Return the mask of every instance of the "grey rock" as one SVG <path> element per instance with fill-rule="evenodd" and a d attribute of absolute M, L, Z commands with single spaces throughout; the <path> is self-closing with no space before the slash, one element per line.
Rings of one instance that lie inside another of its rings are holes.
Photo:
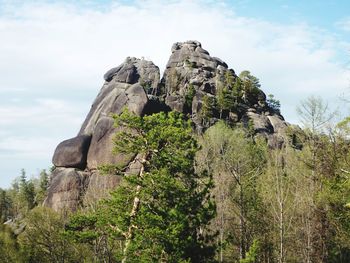
<path fill-rule="evenodd" d="M 66 209 L 72 211 L 76 211 L 81 203 L 81 195 L 85 186 L 84 184 L 86 179 L 88 175 L 82 171 L 72 168 L 56 168 L 53 172 L 52 177 L 48 191 L 48 195 L 44 201 L 44 205 L 52 208 L 57 211 Z"/>
<path fill-rule="evenodd" d="M 253 122 L 254 128 L 257 133 L 265 133 L 269 134 L 273 133 L 273 127 L 270 122 L 268 118 L 264 115 L 258 114 L 254 112 L 250 111 L 246 113 L 248 117 Z"/>
<path fill-rule="evenodd" d="M 133 159 L 135 155 L 115 154 L 113 152 L 113 146 L 114 148 L 113 140 L 115 133 L 122 130 L 122 127 L 114 127 L 114 122 L 113 118 L 109 117 L 102 117 L 98 122 L 94 130 L 87 158 L 87 166 L 89 170 L 95 170 L 100 166 L 106 164 L 112 164 L 117 165 L 121 167 L 127 166 L 129 162 Z"/>
<path fill-rule="evenodd" d="M 276 133 L 284 133 L 286 129 L 287 127 L 288 129 L 288 125 L 281 116 L 277 115 L 272 115 L 268 116 L 267 116 L 273 128 L 275 134 Z"/>
<path fill-rule="evenodd" d="M 141 115 L 148 102 L 148 98 L 146 93 L 144 89 L 141 85 L 137 83 L 132 85 L 130 84 L 118 83 L 111 82 L 106 85 L 104 85 L 100 93 L 96 99 L 88 115 L 83 124 L 79 133 L 80 135 L 85 134 L 91 135 L 96 125 L 100 118 L 105 117 L 111 116 L 113 114 L 120 114 L 124 108 L 128 108 L 132 112 L 140 116 Z"/>
<path fill-rule="evenodd" d="M 128 99 L 127 104 L 128 109 L 135 114 L 139 116 L 142 115 L 144 109 L 148 101 L 148 97 L 144 89 L 141 85 L 137 84 L 133 85 L 125 91 L 125 93 Z"/>
<path fill-rule="evenodd" d="M 62 142 L 58 145 L 56 149 L 52 160 L 53 164 L 57 167 L 71 167 L 76 168 L 85 169 L 86 165 L 88 149 L 89 149 L 91 138 L 91 136 L 87 135 L 81 135 L 74 138 L 66 140 Z"/>
<path fill-rule="evenodd" d="M 196 123 L 197 129 L 204 123 L 201 119 L 202 99 L 204 95 L 209 96 L 215 96 L 217 93 L 218 86 L 225 78 L 225 73 L 229 70 L 226 63 L 219 59 L 211 56 L 209 54 L 198 41 L 187 41 L 182 43 L 179 42 L 174 44 L 172 49 L 172 53 L 167 64 L 161 83 L 165 88 L 165 103 L 172 109 L 180 112 L 190 113 L 194 122 Z M 188 98 L 189 83 L 194 86 L 196 95 L 192 102 L 192 108 L 190 112 L 186 112 L 187 108 L 189 108 L 184 105 Z M 213 116 L 213 120 L 205 121 L 207 126 L 220 116 Z M 230 71 L 234 74 L 233 70 Z"/>
<path fill-rule="evenodd" d="M 102 198 L 106 198 L 109 197 L 110 191 L 116 188 L 119 184 L 122 178 L 121 176 L 115 175 L 101 174 L 97 171 L 93 171 L 90 177 L 89 178 L 89 182 L 86 189 L 84 194 L 83 201 L 84 206 L 90 206 L 96 204 L 96 202 L 102 199 Z"/>
<path fill-rule="evenodd" d="M 149 61 L 142 59 L 141 60 L 133 57 L 127 57 L 124 63 L 118 66 L 107 71 L 104 75 L 104 79 L 108 82 L 112 80 L 123 83 L 134 84 L 138 82 L 149 83 L 153 88 L 157 87 L 160 77 L 159 68 Z"/>
<path fill-rule="evenodd" d="M 228 65 L 223 61 L 220 59 L 216 57 L 213 57 L 213 58 L 218 65 L 218 69 L 220 67 L 222 67 L 226 69 L 228 69 Z"/>
<path fill-rule="evenodd" d="M 139 116 L 149 109 L 147 106 L 149 101 L 147 93 L 153 94 L 157 94 L 160 80 L 159 68 L 150 61 L 128 57 L 123 64 L 108 71 L 104 77 L 106 81 L 102 87 L 93 104 L 79 132 L 77 137 L 64 141 L 58 145 L 53 157 L 53 163 L 57 167 L 54 171 L 47 197 L 44 204 L 56 210 L 66 208 L 70 210 L 75 210 L 82 201 L 86 199 L 92 199 L 93 192 L 98 188 L 98 184 L 107 185 L 102 191 L 107 192 L 118 184 L 119 180 L 114 177 L 99 175 L 96 169 L 101 165 L 106 164 L 114 164 L 121 167 L 127 167 L 129 163 L 133 160 L 137 153 L 128 155 L 123 154 L 113 153 L 113 140 L 115 132 L 122 130 L 122 127 L 114 127 L 114 121 L 111 114 L 120 114 L 124 108 Z"/>

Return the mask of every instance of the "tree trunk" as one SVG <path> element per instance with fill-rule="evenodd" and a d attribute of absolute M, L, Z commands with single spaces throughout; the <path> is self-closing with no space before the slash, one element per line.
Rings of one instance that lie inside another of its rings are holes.
<path fill-rule="evenodd" d="M 280 224 L 279 228 L 280 236 L 280 248 L 279 263 L 284 263 L 284 219 L 283 202 L 281 199 L 280 206 Z"/>
<path fill-rule="evenodd" d="M 123 250 L 123 256 L 122 263 L 125 263 L 127 259 L 127 255 L 128 249 L 130 245 L 132 238 L 133 234 L 133 230 L 135 227 L 132 223 L 132 219 L 135 218 L 137 212 L 139 207 L 140 201 L 139 197 L 138 196 L 140 192 L 141 188 L 141 186 L 139 185 L 137 185 L 135 195 L 135 199 L 134 197 L 132 209 L 130 213 L 131 220 L 130 221 L 130 225 L 126 234 L 125 235 L 126 240 L 125 242 L 125 246 Z M 139 176 L 140 177 L 142 177 L 144 172 L 144 166 L 145 160 L 142 160 L 141 163 L 142 164 L 140 169 Z"/>
<path fill-rule="evenodd" d="M 246 254 L 245 233 L 246 234 L 244 218 L 245 218 L 244 207 L 244 199 L 242 186 L 243 185 L 239 184 L 240 188 L 240 226 L 241 234 L 240 232 L 241 238 L 240 243 L 240 259 L 244 259 Z"/>

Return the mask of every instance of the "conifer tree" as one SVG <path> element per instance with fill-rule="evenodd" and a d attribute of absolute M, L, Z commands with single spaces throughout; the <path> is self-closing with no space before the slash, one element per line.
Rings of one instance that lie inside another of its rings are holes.
<path fill-rule="evenodd" d="M 125 111 L 119 116 L 115 116 L 116 126 L 123 127 L 123 131 L 117 133 L 114 141 L 115 145 L 115 151 L 121 153 L 138 153 L 135 163 L 139 168 L 137 173 L 117 168 L 118 173 L 125 175 L 123 182 L 112 194 L 111 198 L 104 201 L 97 212 L 97 216 L 90 216 L 89 224 L 81 225 L 75 221 L 67 230 L 77 239 L 84 240 L 84 236 L 89 236 L 90 240 L 96 238 L 93 234 L 98 232 L 106 234 L 111 241 L 119 243 L 119 248 L 115 249 L 115 259 L 120 262 L 213 262 L 214 246 L 208 242 L 211 236 L 206 229 L 210 221 L 215 215 L 215 207 L 210 198 L 209 192 L 212 186 L 211 178 L 205 173 L 196 173 L 194 169 L 194 157 L 198 147 L 193 137 L 190 123 L 184 120 L 182 115 L 174 112 L 167 113 L 160 113 L 149 116 L 139 117 Z M 88 223 L 80 218 L 80 222 Z"/>

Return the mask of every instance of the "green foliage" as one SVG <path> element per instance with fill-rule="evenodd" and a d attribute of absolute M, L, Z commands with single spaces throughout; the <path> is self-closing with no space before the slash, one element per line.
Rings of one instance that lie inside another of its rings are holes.
<path fill-rule="evenodd" d="M 242 85 L 243 87 L 242 80 L 240 78 L 236 78 L 234 83 L 232 87 L 232 92 L 233 98 L 234 96 L 236 100 L 239 101 L 240 97 L 241 99 L 242 93 Z"/>
<path fill-rule="evenodd" d="M 210 118 L 214 117 L 215 113 L 215 110 L 217 106 L 216 98 L 213 96 L 204 95 L 203 98 L 202 103 L 202 107 L 200 112 L 200 116 L 202 119 L 204 123 L 202 124 L 207 125 L 210 119 Z"/>
<path fill-rule="evenodd" d="M 317 139 L 317 150 L 315 158 L 318 164 L 316 168 L 322 183 L 322 190 L 317 192 L 317 203 L 320 208 L 326 209 L 324 221 L 329 225 L 329 229 L 322 229 L 326 234 L 326 241 L 330 262 L 348 262 L 350 258 L 350 210 L 348 204 L 350 201 L 350 184 L 349 175 L 350 151 L 348 137 L 348 131 L 345 120 L 338 125 L 336 132 L 332 134 L 332 138 L 323 136 Z"/>
<path fill-rule="evenodd" d="M 3 224 L 0 224 L 0 262 L 8 263 L 19 262 L 23 262 L 21 256 L 21 252 L 17 243 L 15 235 L 12 232 L 10 228 Z"/>
<path fill-rule="evenodd" d="M 250 248 L 247 252 L 245 256 L 245 258 L 240 260 L 240 263 L 255 263 L 257 259 L 260 248 L 260 243 L 256 238 L 253 242 L 253 243 Z"/>
<path fill-rule="evenodd" d="M 239 128 L 232 128 L 228 126 L 223 122 L 219 122 L 207 130 L 203 138 L 201 151 L 199 153 L 198 162 L 201 167 L 206 167 L 213 171 L 215 186 L 213 193 L 216 198 L 218 217 L 214 220 L 215 229 L 221 233 L 217 241 L 220 245 L 220 256 L 224 262 L 244 257 L 246 252 L 252 244 L 254 238 L 265 237 L 268 224 L 265 221 L 265 217 L 266 211 L 258 191 L 258 179 L 264 170 L 266 154 L 266 143 L 260 140 L 255 141 L 247 134 L 246 130 Z"/>
<path fill-rule="evenodd" d="M 19 183 L 19 198 L 24 207 L 23 208 L 27 210 L 28 210 L 32 209 L 35 205 L 35 188 L 34 184 L 31 180 L 27 180 L 26 175 L 24 169 L 22 169 L 20 178 Z"/>
<path fill-rule="evenodd" d="M 223 88 L 218 89 L 217 98 L 217 104 L 220 111 L 220 115 L 222 115 L 222 112 L 225 111 L 230 111 L 234 109 L 236 105 L 235 98 L 233 97 L 233 93 L 227 87 L 223 87 Z"/>
<path fill-rule="evenodd" d="M 49 175 L 44 168 L 40 173 L 39 178 L 38 186 L 36 192 L 35 203 L 39 204 L 43 203 L 44 199 L 45 199 L 47 194 L 47 190 L 49 186 Z"/>
<path fill-rule="evenodd" d="M 148 81 L 144 81 L 142 78 L 140 81 L 140 84 L 144 89 L 147 95 L 148 94 L 152 94 L 153 90 L 151 83 Z"/>
<path fill-rule="evenodd" d="M 0 188 L 0 224 L 8 220 L 11 215 L 11 211 L 12 201 L 8 195 L 7 191 L 4 190 Z"/>
<path fill-rule="evenodd" d="M 160 113 L 149 116 L 139 117 L 125 111 L 119 116 L 115 116 L 115 125 L 123 127 L 123 131 L 117 133 L 114 142 L 116 151 L 123 153 L 138 153 L 141 169 L 139 173 L 126 175 L 120 186 L 111 194 L 111 198 L 102 202 L 98 210 L 85 217 L 74 218 L 68 228 L 72 232 L 78 231 L 78 234 L 70 234 L 77 240 L 90 242 L 107 235 L 109 244 L 121 244 L 112 251 L 117 262 L 211 262 L 214 254 L 214 248 L 209 242 L 211 235 L 204 231 L 215 214 L 215 207 L 210 198 L 209 192 L 212 186 L 211 178 L 205 173 L 195 173 L 194 168 L 194 157 L 198 147 L 192 133 L 190 122 L 184 120 L 182 115 L 174 112 L 167 113 Z"/>
<path fill-rule="evenodd" d="M 191 84 L 189 84 L 188 87 L 185 97 L 185 104 L 188 110 L 191 112 L 192 108 L 192 102 L 195 95 L 196 91 L 193 85 Z"/>
<path fill-rule="evenodd" d="M 235 79 L 235 78 L 230 70 L 227 70 L 225 73 L 225 84 L 230 87 L 232 87 L 234 83 Z"/>
<path fill-rule="evenodd" d="M 191 69 L 196 68 L 197 67 L 197 63 L 195 61 L 191 61 L 188 59 L 185 60 L 185 65 Z"/>
<path fill-rule="evenodd" d="M 25 220 L 26 226 L 25 230 L 19 237 L 19 242 L 24 252 L 25 262 L 77 262 L 81 262 L 84 258 L 86 254 L 78 255 L 78 248 L 63 235 L 65 223 L 66 219 L 47 207 L 38 207 L 29 212 Z M 79 250 L 84 251 L 80 246 Z"/>
<path fill-rule="evenodd" d="M 241 79 L 242 83 L 243 96 L 243 100 L 245 101 L 252 97 L 253 98 L 257 97 L 259 94 L 260 89 L 261 85 L 259 81 L 259 79 L 252 75 L 251 75 L 250 71 L 245 70 L 240 73 L 239 78 Z"/>
<path fill-rule="evenodd" d="M 337 129 L 342 133 L 340 134 L 346 135 L 350 134 L 350 117 L 347 117 L 345 118 L 336 125 Z"/>
<path fill-rule="evenodd" d="M 270 94 L 268 96 L 267 103 L 270 108 L 275 112 L 279 114 L 280 112 L 280 101 L 274 98 L 274 95 Z"/>
<path fill-rule="evenodd" d="M 229 70 L 227 70 L 224 76 L 224 80 L 221 84 L 217 86 L 217 92 L 216 96 L 217 102 L 217 106 L 220 113 L 220 118 L 225 118 L 225 116 L 229 112 L 236 111 L 241 98 L 240 99 L 241 93 L 241 82 L 239 78 L 235 77 L 233 72 Z"/>
<path fill-rule="evenodd" d="M 288 139 L 289 145 L 294 148 L 300 150 L 302 149 L 304 144 L 306 141 L 306 133 L 301 129 L 297 126 L 293 125 L 290 125 L 286 130 L 286 135 Z"/>

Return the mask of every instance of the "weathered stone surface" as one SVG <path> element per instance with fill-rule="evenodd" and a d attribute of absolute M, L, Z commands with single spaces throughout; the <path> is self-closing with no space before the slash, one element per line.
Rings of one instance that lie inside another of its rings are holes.
<path fill-rule="evenodd" d="M 88 149 L 89 149 L 91 138 L 91 136 L 87 135 L 82 135 L 66 140 L 62 142 L 57 146 L 52 160 L 53 164 L 57 167 L 71 167 L 76 168 L 85 169 L 86 165 Z"/>
<path fill-rule="evenodd" d="M 141 115 L 145 106 L 147 105 L 148 99 L 147 95 L 143 88 L 139 84 L 135 84 L 131 85 L 129 84 L 111 83 L 111 82 L 106 86 L 105 84 L 100 93 L 101 97 L 100 98 L 100 94 L 95 101 L 79 133 L 80 134 L 92 134 L 95 127 L 100 118 L 105 117 L 111 116 L 113 114 L 120 114 L 125 107 L 129 109 L 132 112 L 138 115 Z"/>
<path fill-rule="evenodd" d="M 65 209 L 73 211 L 79 207 L 81 200 L 81 195 L 85 186 L 85 180 L 87 179 L 88 175 L 83 172 L 73 168 L 56 168 L 53 172 L 52 177 L 48 191 L 48 195 L 44 202 L 44 206 L 48 206 L 57 211 Z"/>
<path fill-rule="evenodd" d="M 89 179 L 89 183 L 85 192 L 83 199 L 83 204 L 86 206 L 94 205 L 97 201 L 103 198 L 107 198 L 108 197 L 111 190 L 115 189 L 116 186 L 120 184 L 121 177 L 116 175 L 103 175 L 98 172 L 99 171 L 93 171 Z"/>
<path fill-rule="evenodd" d="M 113 126 L 114 122 L 113 118 L 109 117 L 102 117 L 98 122 L 94 130 L 88 154 L 87 161 L 87 166 L 89 170 L 97 169 L 100 165 L 107 164 L 113 164 L 117 165 L 121 167 L 127 166 L 128 163 L 133 159 L 135 155 L 113 154 L 113 140 L 115 133 L 121 129 L 120 127 L 116 128 Z"/>
<path fill-rule="evenodd" d="M 155 89 L 158 85 L 160 77 L 159 68 L 149 61 L 142 59 L 142 60 L 132 57 L 127 57 L 124 63 L 117 67 L 111 69 L 104 74 L 104 79 L 108 82 L 112 80 L 112 79 L 117 82 L 132 84 L 139 82 L 143 84 L 148 84 Z"/>
<path fill-rule="evenodd" d="M 101 89 L 92 106 L 79 132 L 77 137 L 62 142 L 58 146 L 53 157 L 53 162 L 56 167 L 50 185 L 49 194 L 44 204 L 57 210 L 64 208 L 72 210 L 76 209 L 81 202 L 86 199 L 93 199 L 91 195 L 101 195 L 93 192 L 96 191 L 107 192 L 118 184 L 120 178 L 98 175 L 97 169 L 100 165 L 107 164 L 114 164 L 121 167 L 126 166 L 132 161 L 136 154 L 124 155 L 126 154 L 112 154 L 114 133 L 122 128 L 113 126 L 114 121 L 111 117 L 112 114 L 120 114 L 124 108 L 128 108 L 132 112 L 140 116 L 146 111 L 157 111 L 157 109 L 151 108 L 161 105 L 160 101 L 149 106 L 148 92 L 152 96 L 157 95 L 160 79 L 159 68 L 150 61 L 128 57 L 123 64 L 108 71 L 104 77 L 106 81 Z M 72 167 L 81 169 L 79 170 L 71 169 Z"/>
<path fill-rule="evenodd" d="M 123 64 L 107 72 L 104 77 L 107 81 L 103 86 L 97 97 L 93 103 L 92 107 L 81 128 L 79 134 L 86 134 L 91 135 L 97 123 L 101 117 L 107 117 L 113 114 L 118 114 L 126 107 L 132 112 L 138 115 L 142 115 L 148 101 L 147 93 L 157 93 L 157 90 L 160 79 L 159 68 L 150 61 L 142 60 L 134 58 L 127 58 Z"/>
<path fill-rule="evenodd" d="M 181 43 L 175 43 L 172 48 L 172 53 L 168 62 L 161 82 L 165 89 L 166 96 L 165 101 L 168 106 L 172 109 L 180 112 L 191 113 L 193 121 L 196 123 L 198 129 L 200 130 L 203 122 L 200 116 L 200 111 L 202 107 L 202 99 L 204 95 L 215 95 L 217 88 L 215 84 L 218 78 L 224 75 L 227 70 L 227 64 L 216 58 L 211 57 L 208 51 L 204 50 L 198 41 L 188 41 Z M 190 89 L 194 89 L 196 94 L 193 98 L 189 98 L 188 96 Z M 220 67 L 221 71 L 219 74 L 218 67 Z"/>
<path fill-rule="evenodd" d="M 143 111 L 145 107 L 148 102 L 148 97 L 144 89 L 141 85 L 137 84 L 135 84 L 126 90 L 125 93 L 128 99 L 127 104 L 128 109 L 132 112 L 139 116 L 142 115 Z"/>
<path fill-rule="evenodd" d="M 248 117 L 253 123 L 254 128 L 257 133 L 273 133 L 273 127 L 270 122 L 268 117 L 262 114 L 258 114 L 250 111 L 251 112 L 247 112 L 247 115 Z"/>
<path fill-rule="evenodd" d="M 283 133 L 288 126 L 288 125 L 281 116 L 277 115 L 269 115 L 271 116 L 267 116 L 273 128 L 275 134 L 276 133 Z"/>

